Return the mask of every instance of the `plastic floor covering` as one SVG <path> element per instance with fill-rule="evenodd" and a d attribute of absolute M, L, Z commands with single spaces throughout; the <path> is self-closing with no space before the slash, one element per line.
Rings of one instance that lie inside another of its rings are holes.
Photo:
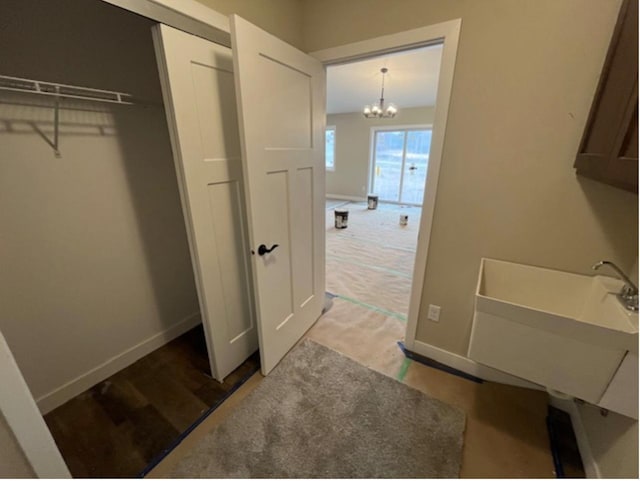
<path fill-rule="evenodd" d="M 309 338 L 345 353 L 366 366 L 401 380 L 406 370 L 408 361 L 397 346 L 397 341 L 404 339 L 421 208 L 379 203 L 377 210 L 368 210 L 365 202 L 358 203 L 328 199 L 326 215 L 326 290 L 335 297 L 331 308 L 308 333 Z M 335 229 L 333 208 L 349 209 L 348 227 L 344 229 Z M 409 216 L 408 225 L 401 226 L 399 220 L 401 213 Z"/>

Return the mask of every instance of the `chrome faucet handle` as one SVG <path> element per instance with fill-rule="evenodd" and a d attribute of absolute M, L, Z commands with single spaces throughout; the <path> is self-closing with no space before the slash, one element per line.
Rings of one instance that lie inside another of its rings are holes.
<path fill-rule="evenodd" d="M 620 301 L 627 309 L 635 312 L 638 311 L 638 288 L 620 268 L 612 262 L 604 260 L 593 265 L 591 269 L 596 270 L 603 266 L 607 265 L 613 269 L 625 283 L 620 292 L 617 296 Z"/>
<path fill-rule="evenodd" d="M 621 291 L 621 294 L 627 296 L 627 297 L 638 296 L 637 291 L 634 286 L 624 285 Z"/>
<path fill-rule="evenodd" d="M 638 312 L 639 308 L 638 295 L 635 295 L 626 301 L 625 306 L 627 309 L 633 312 Z"/>
<path fill-rule="evenodd" d="M 620 268 L 614 263 L 610 261 L 604 260 L 600 261 L 592 266 L 592 269 L 597 270 L 602 266 L 607 265 L 613 269 L 620 277 L 626 284 L 625 288 L 626 286 L 629 295 L 638 295 L 638 288 Z"/>
<path fill-rule="evenodd" d="M 631 311 L 636 312 L 639 310 L 639 297 L 638 292 L 633 290 L 635 288 L 625 285 L 617 296 L 619 300 L 623 303 L 626 308 Z"/>

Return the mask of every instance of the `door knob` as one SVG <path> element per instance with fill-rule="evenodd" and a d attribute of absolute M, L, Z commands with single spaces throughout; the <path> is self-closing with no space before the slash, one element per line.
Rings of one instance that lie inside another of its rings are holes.
<path fill-rule="evenodd" d="M 258 255 L 262 256 L 273 251 L 274 250 L 279 246 L 278 244 L 274 244 L 271 248 L 267 248 L 265 244 L 261 244 L 258 248 Z"/>

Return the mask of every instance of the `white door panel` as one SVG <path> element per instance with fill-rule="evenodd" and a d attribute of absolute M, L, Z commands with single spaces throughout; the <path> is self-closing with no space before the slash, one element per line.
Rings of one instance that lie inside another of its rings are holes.
<path fill-rule="evenodd" d="M 153 31 L 165 105 L 190 246 L 202 316 L 213 376 L 220 381 L 258 348 L 246 232 L 241 153 L 238 128 L 233 62 L 230 49 L 164 25 L 157 25 Z"/>
<path fill-rule="evenodd" d="M 235 15 L 230 20 L 240 127 L 249 222 L 249 234 L 253 251 L 253 270 L 262 371 L 266 375 L 304 334 L 321 314 L 324 300 L 324 174 L 325 72 L 321 63 Z M 262 243 L 268 248 L 278 245 L 271 253 L 259 255 L 258 248 Z"/>

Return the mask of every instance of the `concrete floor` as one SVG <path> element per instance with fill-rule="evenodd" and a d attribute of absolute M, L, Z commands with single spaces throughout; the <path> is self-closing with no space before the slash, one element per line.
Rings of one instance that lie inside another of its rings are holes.
<path fill-rule="evenodd" d="M 433 397 L 463 409 L 467 416 L 461 477 L 470 478 L 549 478 L 555 476 L 546 427 L 547 396 L 544 392 L 493 383 L 477 383 L 406 359 L 396 343 L 404 338 L 410 281 L 404 273 L 413 271 L 412 245 L 415 250 L 419 209 L 412 208 L 408 229 L 397 228 L 398 206 L 391 206 L 367 213 L 363 205 L 350 204 L 349 228 L 342 231 L 333 230 L 333 213 L 327 210 L 327 290 L 337 295 L 330 310 L 319 319 L 305 336 L 348 356 L 366 366 L 398 380 Z M 208 432 L 231 412 L 238 403 L 258 385 L 263 377 L 257 373 L 191 434 L 150 473 L 147 477 L 164 477 L 169 475 L 173 466 Z M 376 228 L 377 235 L 371 236 L 372 225 Z M 397 289 L 384 288 L 392 283 Z"/>

